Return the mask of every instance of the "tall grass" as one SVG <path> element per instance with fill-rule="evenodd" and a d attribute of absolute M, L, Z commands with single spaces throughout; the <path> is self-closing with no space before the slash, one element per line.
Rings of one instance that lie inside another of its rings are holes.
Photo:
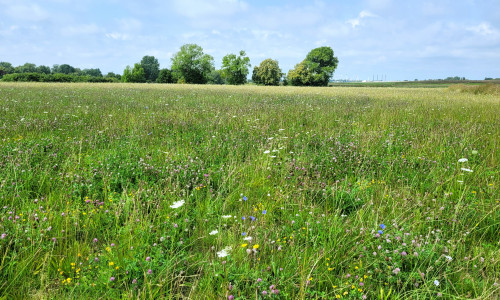
<path fill-rule="evenodd" d="M 458 84 L 449 86 L 449 90 L 452 91 L 460 92 L 465 93 L 470 93 L 478 95 L 479 94 L 500 95 L 500 84 L 488 83 L 489 84 L 473 85 L 468 85 Z"/>
<path fill-rule="evenodd" d="M 174 85 L 1 83 L 0 96 L 0 298 L 83 298 L 300 299 L 358 299 L 499 298 L 500 220 L 498 182 L 499 171 L 500 109 L 498 96 L 455 93 L 442 89 L 242 87 Z"/>

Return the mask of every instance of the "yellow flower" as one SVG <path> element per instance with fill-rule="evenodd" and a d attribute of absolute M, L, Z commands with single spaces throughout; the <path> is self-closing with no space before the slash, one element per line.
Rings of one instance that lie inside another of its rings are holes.
<path fill-rule="evenodd" d="M 119 266 L 118 266 L 114 269 L 118 270 L 119 268 Z"/>
<path fill-rule="evenodd" d="M 256 243 L 253 247 L 253 249 L 258 249 L 259 247 L 258 243 L 257 245 Z"/>
<path fill-rule="evenodd" d="M 109 262 L 109 266 L 113 266 L 114 264 L 114 262 Z"/>
<path fill-rule="evenodd" d="M 111 248 L 109 247 L 107 247 L 105 248 L 107 252 L 110 252 L 111 250 Z"/>
<path fill-rule="evenodd" d="M 246 244 L 242 244 L 241 247 L 245 247 L 249 244 L 244 243 Z"/>

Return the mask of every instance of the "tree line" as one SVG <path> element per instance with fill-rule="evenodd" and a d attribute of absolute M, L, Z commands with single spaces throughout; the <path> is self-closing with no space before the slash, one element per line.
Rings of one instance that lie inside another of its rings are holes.
<path fill-rule="evenodd" d="M 103 75 L 99 68 L 94 68 L 84 69 L 76 68 L 68 64 L 53 65 L 52 68 L 44 65 L 37 66 L 32 63 L 26 63 L 22 65 L 14 67 L 10 62 L 0 62 L 0 77 L 2 81 L 27 81 L 50 82 L 117 82 L 121 80 L 121 75 L 110 72 L 103 76 Z"/>
<path fill-rule="evenodd" d="M 165 83 L 220 84 L 240 85 L 246 83 L 251 67 L 250 60 L 243 49 L 237 54 L 229 54 L 223 57 L 221 69 L 217 70 L 214 66 L 214 58 L 210 55 L 203 52 L 203 48 L 196 44 L 184 44 L 180 49 L 171 59 L 171 68 L 161 68 L 157 59 L 153 56 L 144 56 L 141 61 L 125 68 L 122 75 L 111 72 L 103 76 L 99 69 L 78 69 L 67 64 L 55 65 L 51 68 L 27 63 L 21 66 L 14 67 L 9 63 L 0 61 L 0 77 L 4 81 L 53 81 L 57 82 L 66 81 L 112 82 Z M 302 62 L 298 63 L 288 74 L 283 73 L 277 60 L 269 58 L 262 61 L 258 66 L 254 66 L 251 77 L 251 82 L 261 85 L 327 86 L 338 64 L 338 59 L 330 47 L 319 47 L 310 51 Z"/>

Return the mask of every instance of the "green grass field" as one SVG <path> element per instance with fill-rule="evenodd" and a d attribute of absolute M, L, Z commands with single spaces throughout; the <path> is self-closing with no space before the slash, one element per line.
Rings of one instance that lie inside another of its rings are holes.
<path fill-rule="evenodd" d="M 478 95 L 441 88 L 366 88 L 346 87 L 318 88 L 121 84 L 70 84 L 0 83 L 0 299 L 130 298 L 205 299 L 389 299 L 491 299 L 500 298 L 500 203 L 499 182 L 500 102 L 498 95 Z"/>

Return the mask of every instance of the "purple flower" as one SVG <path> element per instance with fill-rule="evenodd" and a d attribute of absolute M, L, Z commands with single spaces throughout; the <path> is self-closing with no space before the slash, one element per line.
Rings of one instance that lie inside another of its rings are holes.
<path fill-rule="evenodd" d="M 246 232 L 242 232 L 242 236 L 245 236 L 247 233 Z"/>
<path fill-rule="evenodd" d="M 383 231 L 382 230 L 378 230 L 378 232 L 381 236 L 383 233 Z"/>
<path fill-rule="evenodd" d="M 233 295 L 229 295 L 228 298 L 228 300 L 234 300 L 234 296 Z"/>
<path fill-rule="evenodd" d="M 94 243 L 97 243 L 98 241 L 97 237 L 96 239 L 95 237 L 93 240 Z"/>
<path fill-rule="evenodd" d="M 137 284 L 137 279 L 133 279 L 132 284 Z"/>
<path fill-rule="evenodd" d="M 246 219 L 243 215 L 242 220 L 244 221 Z"/>
<path fill-rule="evenodd" d="M 8 235 L 4 233 L 1 235 L 1 239 L 6 239 L 4 238 Z"/>
<path fill-rule="evenodd" d="M 149 257 L 150 256 L 146 257 L 146 261 L 150 261 L 152 259 Z"/>
<path fill-rule="evenodd" d="M 250 219 L 253 221 L 255 221 L 256 218 L 252 216 L 250 216 Z"/>
<path fill-rule="evenodd" d="M 243 196 L 243 200 L 246 201 L 249 199 L 245 196 Z"/>
<path fill-rule="evenodd" d="M 360 286 L 364 286 L 364 283 L 362 282 L 359 283 Z"/>
<path fill-rule="evenodd" d="M 401 252 L 402 257 L 403 256 L 407 256 L 407 254 L 404 250 L 403 252 Z"/>
<path fill-rule="evenodd" d="M 178 228 L 178 224 L 174 224 L 174 226 L 173 224 L 174 228 Z"/>
<path fill-rule="evenodd" d="M 264 296 L 268 294 L 268 292 L 264 290 L 263 292 L 262 290 L 262 295 L 264 295 Z"/>
<path fill-rule="evenodd" d="M 262 282 L 262 280 L 263 279 L 259 278 L 258 277 L 257 282 Z"/>
<path fill-rule="evenodd" d="M 99 258 L 97 257 L 96 256 L 94 260 L 97 262 L 99 261 Z"/>
<path fill-rule="evenodd" d="M 262 214 L 265 215 L 267 212 L 267 210 L 263 210 Z"/>
<path fill-rule="evenodd" d="M 110 246 L 113 247 L 116 245 L 113 243 L 112 242 Z"/>
<path fill-rule="evenodd" d="M 229 282 L 228 290 L 232 290 L 233 288 L 232 284 L 230 283 Z"/>
<path fill-rule="evenodd" d="M 152 270 L 150 269 L 148 269 L 147 273 L 150 274 L 152 274 Z"/>
<path fill-rule="evenodd" d="M 110 280 L 110 281 L 114 281 L 115 279 L 115 277 L 111 277 Z"/>
<path fill-rule="evenodd" d="M 379 225 L 382 230 L 386 228 L 386 225 L 382 224 Z"/>

